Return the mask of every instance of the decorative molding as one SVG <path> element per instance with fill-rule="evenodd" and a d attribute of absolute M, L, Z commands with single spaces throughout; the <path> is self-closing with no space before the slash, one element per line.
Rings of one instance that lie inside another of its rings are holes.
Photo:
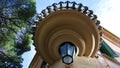
<path fill-rule="evenodd" d="M 120 38 L 115 35 L 106 29 L 104 27 L 102 31 L 103 32 L 103 36 L 102 37 L 106 39 L 112 43 L 120 48 Z"/>

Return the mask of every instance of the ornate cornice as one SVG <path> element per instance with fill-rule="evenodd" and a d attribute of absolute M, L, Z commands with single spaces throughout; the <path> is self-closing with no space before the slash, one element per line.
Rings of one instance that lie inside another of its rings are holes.
<path fill-rule="evenodd" d="M 120 48 L 120 38 L 115 35 L 106 29 L 104 27 L 102 31 L 103 33 L 103 38 L 107 39 L 109 41 Z"/>

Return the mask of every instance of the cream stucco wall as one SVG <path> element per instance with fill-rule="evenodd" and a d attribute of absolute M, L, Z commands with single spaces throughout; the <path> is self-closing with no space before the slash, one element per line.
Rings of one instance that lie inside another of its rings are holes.
<path fill-rule="evenodd" d="M 69 66 L 72 68 L 97 68 L 96 62 L 95 58 L 85 57 L 74 57 L 74 62 Z M 67 66 L 63 63 L 62 62 L 61 60 L 59 61 L 54 64 L 49 67 L 51 68 L 65 68 Z"/>

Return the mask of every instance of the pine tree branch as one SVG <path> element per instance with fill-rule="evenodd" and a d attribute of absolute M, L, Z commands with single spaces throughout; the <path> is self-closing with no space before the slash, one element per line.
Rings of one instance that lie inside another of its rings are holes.
<path fill-rule="evenodd" d="M 11 20 L 15 19 L 19 19 L 21 18 L 17 18 L 15 17 L 11 18 L 3 16 L 0 16 L 0 18 Z"/>
<path fill-rule="evenodd" d="M 8 6 L 0 7 L 0 9 L 7 8 L 13 7 L 11 8 L 18 6 L 20 7 L 22 5 L 27 5 L 25 6 L 29 5 L 28 6 L 31 4 L 16 4 Z"/>
<path fill-rule="evenodd" d="M 13 60 L 13 59 L 9 57 L 6 53 L 0 50 L 0 53 L 7 57 L 9 60 Z"/>

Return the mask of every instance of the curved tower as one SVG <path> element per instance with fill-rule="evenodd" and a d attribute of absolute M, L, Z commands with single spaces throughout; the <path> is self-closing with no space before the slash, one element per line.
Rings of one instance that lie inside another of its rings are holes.
<path fill-rule="evenodd" d="M 53 3 L 52 6 L 48 6 L 46 9 L 42 10 L 35 21 L 34 28 L 33 26 L 34 32 L 34 37 L 33 35 L 34 43 L 34 44 L 36 48 L 37 54 L 44 60 L 45 64 L 46 65 L 47 65 L 51 68 L 81 68 L 84 66 L 90 68 L 96 68 L 97 64 L 96 63 L 95 57 L 97 52 L 100 47 L 100 45 L 102 38 L 102 27 L 99 25 L 101 21 L 97 20 L 97 17 L 94 13 L 93 15 L 93 11 L 88 9 L 88 7 L 83 5 L 80 3 L 66 1 L 66 2 Z M 81 64 L 82 63 L 86 64 L 86 66 Z"/>

